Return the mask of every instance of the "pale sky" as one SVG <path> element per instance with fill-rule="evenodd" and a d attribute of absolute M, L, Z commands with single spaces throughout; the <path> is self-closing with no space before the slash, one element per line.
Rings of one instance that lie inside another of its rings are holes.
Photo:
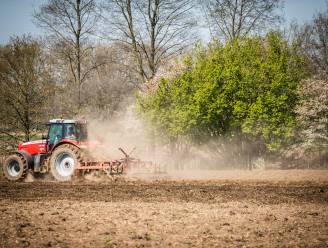
<path fill-rule="evenodd" d="M 10 36 L 26 34 L 30 34 L 33 36 L 38 36 L 42 35 L 42 31 L 33 24 L 32 19 L 32 14 L 34 9 L 36 8 L 42 3 L 46 2 L 46 0 L 0 0 L 0 44 L 4 44 L 9 41 Z M 286 24 L 292 20 L 296 20 L 302 23 L 302 22 L 309 21 L 315 13 L 319 11 L 323 11 L 327 6 L 327 0 L 285 0 L 284 11 L 285 18 L 286 20 Z"/>

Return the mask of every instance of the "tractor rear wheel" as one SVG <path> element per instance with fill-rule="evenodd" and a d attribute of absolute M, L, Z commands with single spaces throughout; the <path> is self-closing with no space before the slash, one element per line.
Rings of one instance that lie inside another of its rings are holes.
<path fill-rule="evenodd" d="M 78 165 L 79 160 L 80 156 L 80 149 L 72 145 L 65 144 L 60 146 L 55 149 L 50 158 L 50 169 L 51 173 L 56 180 L 61 181 L 70 181 L 74 175 L 76 168 Z"/>
<path fill-rule="evenodd" d="M 27 161 L 22 154 L 15 154 L 10 156 L 8 156 L 3 165 L 3 171 L 4 175 L 8 180 L 13 181 L 23 180 L 27 175 L 28 169 L 28 165 Z"/>

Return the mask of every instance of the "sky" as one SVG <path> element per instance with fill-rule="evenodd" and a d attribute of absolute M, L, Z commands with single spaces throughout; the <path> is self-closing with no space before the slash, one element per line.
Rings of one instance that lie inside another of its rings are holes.
<path fill-rule="evenodd" d="M 8 42 L 11 36 L 26 34 L 30 34 L 33 36 L 42 36 L 42 30 L 35 26 L 32 19 L 33 10 L 39 6 L 47 0 L 0 0 L 0 44 L 4 44 Z M 301 23 L 303 22 L 310 21 L 313 16 L 316 12 L 324 10 L 328 4 L 326 4 L 328 0 L 284 0 L 284 10 L 283 10 L 286 22 L 287 25 L 290 21 L 295 20 Z"/>

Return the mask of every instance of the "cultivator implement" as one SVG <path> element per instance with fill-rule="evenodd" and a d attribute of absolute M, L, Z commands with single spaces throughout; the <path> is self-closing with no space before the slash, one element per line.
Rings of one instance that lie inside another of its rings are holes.
<path fill-rule="evenodd" d="M 83 162 L 79 163 L 76 169 L 79 171 L 83 171 L 88 172 L 92 170 L 101 170 L 105 172 L 109 175 L 119 175 L 126 174 L 130 171 L 134 173 L 134 174 L 139 173 L 147 173 L 162 174 L 165 172 L 161 170 L 160 164 L 154 163 L 150 161 L 143 161 L 136 159 L 135 160 L 125 161 L 116 160 L 103 162 L 101 161 L 93 161 Z"/>
<path fill-rule="evenodd" d="M 106 172 L 106 174 L 113 175 L 119 175 L 123 174 L 124 170 L 124 163 L 123 163 L 120 161 L 115 161 L 99 162 L 94 161 L 90 162 L 83 162 L 79 163 L 76 169 L 79 171 L 90 172 L 88 171 L 95 170 L 102 170 Z"/>
<path fill-rule="evenodd" d="M 84 161 L 79 163 L 76 169 L 79 171 L 88 172 L 93 170 L 104 171 L 106 174 L 111 176 L 131 173 L 136 174 L 140 173 L 145 174 L 145 173 L 160 174 L 165 173 L 161 169 L 160 165 L 156 163 L 149 161 L 143 161 L 139 159 L 131 157 L 130 154 L 136 149 L 134 149 L 128 154 L 121 148 L 118 149 L 123 153 L 125 157 L 121 159 L 117 160 L 105 161 Z"/>

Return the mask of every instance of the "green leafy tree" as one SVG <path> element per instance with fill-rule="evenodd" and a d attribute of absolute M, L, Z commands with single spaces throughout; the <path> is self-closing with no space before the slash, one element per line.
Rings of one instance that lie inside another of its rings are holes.
<path fill-rule="evenodd" d="M 298 101 L 297 94 L 297 89 L 299 84 L 302 79 L 308 76 L 304 66 L 305 62 L 302 57 L 298 55 L 297 50 L 290 48 L 282 38 L 275 34 L 270 34 L 267 38 L 268 45 L 266 50 L 265 59 L 260 71 L 261 74 L 259 80 L 262 76 L 264 81 L 259 85 L 260 87 L 255 100 L 249 107 L 249 112 L 244 121 L 242 127 L 244 132 L 263 137 L 267 146 L 273 150 L 279 149 L 282 145 L 290 143 L 293 140 L 296 122 L 294 109 Z"/>
<path fill-rule="evenodd" d="M 241 147 L 243 142 L 253 143 L 257 141 L 263 144 L 270 150 L 276 150 L 291 141 L 294 128 L 296 124 L 294 110 L 298 100 L 296 91 L 300 80 L 306 76 L 303 70 L 303 60 L 294 48 L 289 46 L 285 40 L 277 33 L 269 33 L 265 39 L 259 38 L 240 39 L 225 45 L 218 43 L 211 44 L 208 49 L 198 48 L 195 56 L 187 58 L 184 63 L 186 68 L 180 75 L 173 78 L 160 78 L 156 90 L 140 96 L 139 101 L 140 110 L 144 116 L 155 128 L 160 133 L 173 140 L 180 136 L 186 137 L 197 143 L 205 143 L 212 139 L 224 140 L 226 142 L 238 142 Z"/>

